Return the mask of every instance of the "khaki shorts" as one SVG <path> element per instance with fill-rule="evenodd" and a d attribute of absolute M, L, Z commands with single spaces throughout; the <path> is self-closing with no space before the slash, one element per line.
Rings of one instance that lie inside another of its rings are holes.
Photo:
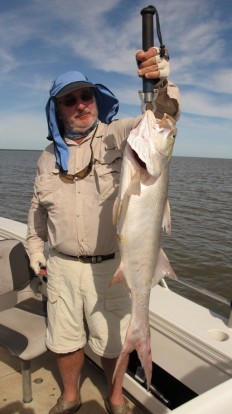
<path fill-rule="evenodd" d="M 128 289 L 124 284 L 119 284 L 109 287 L 109 284 L 120 262 L 120 258 L 118 252 L 114 259 L 95 264 L 84 264 L 68 256 L 63 255 L 54 250 L 51 250 L 47 265 L 48 281 L 47 285 L 48 299 L 48 324 L 46 340 L 46 344 L 49 349 L 56 353 L 65 353 L 72 352 L 85 346 L 87 339 L 91 348 L 96 354 L 109 358 L 114 358 L 118 356 L 121 350 L 126 333 L 130 318 L 131 306 L 131 301 Z"/>

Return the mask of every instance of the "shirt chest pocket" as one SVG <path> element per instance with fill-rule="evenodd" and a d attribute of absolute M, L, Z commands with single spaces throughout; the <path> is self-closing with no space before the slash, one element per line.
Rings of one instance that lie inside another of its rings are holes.
<path fill-rule="evenodd" d="M 100 196 L 102 200 L 115 198 L 117 194 L 117 190 L 119 185 L 121 168 L 122 158 L 122 151 L 115 146 L 106 147 L 104 152 L 98 158 L 94 160 L 94 171 L 97 189 Z"/>
<path fill-rule="evenodd" d="M 60 186 L 59 183 L 60 181 L 59 176 L 59 172 L 57 171 L 58 172 L 54 172 L 46 174 L 42 174 L 37 177 L 35 183 L 36 191 L 40 204 L 44 206 L 45 208 L 49 210 L 58 205 L 59 201 L 59 190 Z"/>

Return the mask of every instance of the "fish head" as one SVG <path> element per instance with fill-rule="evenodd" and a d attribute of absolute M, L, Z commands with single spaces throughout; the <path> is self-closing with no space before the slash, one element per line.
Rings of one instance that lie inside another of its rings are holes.
<path fill-rule="evenodd" d="M 156 149 L 157 153 L 166 157 L 170 157 L 172 154 L 174 144 L 177 132 L 177 129 L 175 125 L 176 124 L 174 119 L 165 113 L 164 115 L 160 122 L 158 123 L 157 128 L 157 134 L 158 138 L 156 141 Z"/>
<path fill-rule="evenodd" d="M 142 174 L 146 174 L 156 179 L 159 177 L 163 170 L 168 164 L 171 157 L 176 134 L 175 122 L 169 115 L 165 114 L 161 121 L 156 119 L 155 115 L 151 110 L 147 110 L 144 114 L 141 122 L 136 128 L 132 130 L 128 138 L 127 142 L 130 146 L 133 154 L 135 168 L 141 170 Z"/>

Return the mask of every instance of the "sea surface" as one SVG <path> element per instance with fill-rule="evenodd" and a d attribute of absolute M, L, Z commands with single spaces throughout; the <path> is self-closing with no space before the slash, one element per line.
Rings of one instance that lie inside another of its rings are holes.
<path fill-rule="evenodd" d="M 170 171 L 169 198 L 171 207 L 172 227 L 172 233 L 170 238 L 163 233 L 162 238 L 162 245 L 177 275 L 182 278 L 206 289 L 216 293 L 230 300 L 232 299 L 232 159 L 217 159 L 182 157 L 172 157 Z M 36 170 L 36 163 L 42 151 L 0 150 L 0 216 L 20 221 L 26 224 Z M 171 282 L 171 288 L 179 293 L 205 306 L 209 306 L 210 310 L 222 313 L 225 317 L 229 316 L 230 308 L 224 304 L 206 298 L 202 295 L 181 285 Z"/>

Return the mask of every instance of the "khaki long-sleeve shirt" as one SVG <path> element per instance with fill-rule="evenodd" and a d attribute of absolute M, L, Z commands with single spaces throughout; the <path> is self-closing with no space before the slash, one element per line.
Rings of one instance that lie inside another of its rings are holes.
<path fill-rule="evenodd" d="M 37 167 L 37 175 L 35 180 L 34 191 L 28 218 L 28 238 L 27 236 L 29 254 L 44 251 L 44 242 L 48 241 L 50 246 L 62 253 L 73 256 L 90 255 L 106 255 L 118 251 L 116 228 L 112 222 L 112 211 L 119 184 L 122 158 L 123 154 L 121 143 L 127 139 L 131 129 L 135 128 L 141 119 L 141 115 L 135 118 L 128 118 L 114 121 L 108 125 L 99 122 L 97 130 L 90 133 L 80 144 L 65 138 L 69 151 L 68 174 L 74 174 L 82 170 L 88 165 L 91 158 L 91 150 L 90 145 L 92 136 L 95 132 L 92 142 L 93 156 L 93 164 L 90 174 L 84 179 L 76 177 L 72 181 L 62 176 L 56 163 L 53 144 L 49 145 L 43 152 L 39 159 Z M 160 119 L 165 112 L 177 119 L 179 115 L 179 95 L 178 90 L 174 84 L 170 84 L 159 95 L 157 99 L 157 109 L 156 116 Z"/>

